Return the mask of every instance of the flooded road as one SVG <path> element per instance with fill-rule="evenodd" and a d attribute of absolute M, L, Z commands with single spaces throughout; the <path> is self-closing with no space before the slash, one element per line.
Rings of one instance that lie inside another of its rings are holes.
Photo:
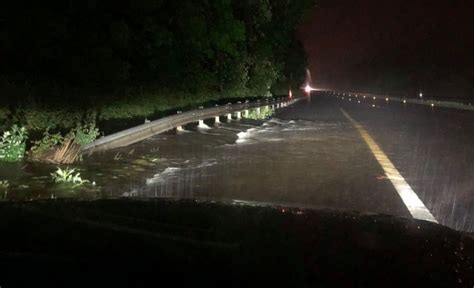
<path fill-rule="evenodd" d="M 474 126 L 474 113 L 470 112 L 388 102 L 381 100 L 363 99 L 350 101 L 314 92 L 310 99 L 305 99 L 285 108 L 275 110 L 273 115 L 265 119 L 247 119 L 227 121 L 222 116 L 220 125 L 206 119 L 207 126 L 187 125 L 184 131 L 170 131 L 125 148 L 117 149 L 88 157 L 78 166 L 82 177 L 96 184 L 73 188 L 53 184 L 48 174 L 56 167 L 40 165 L 1 165 L 2 178 L 10 179 L 10 188 L 4 199 L 15 200 L 62 197 L 97 198 L 135 197 L 146 198 L 168 197 L 253 202 L 315 208 L 324 208 L 386 214 L 410 218 L 409 204 L 403 201 L 378 160 L 351 121 L 344 115 L 343 110 L 367 131 L 438 222 L 458 230 L 474 231 Z"/>

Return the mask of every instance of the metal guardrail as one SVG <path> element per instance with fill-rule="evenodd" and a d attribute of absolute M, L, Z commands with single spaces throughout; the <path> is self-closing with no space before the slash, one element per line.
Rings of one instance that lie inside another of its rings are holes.
<path fill-rule="evenodd" d="M 172 129 L 194 122 L 230 113 L 263 106 L 285 102 L 288 102 L 286 97 L 284 98 L 277 98 L 267 99 L 262 101 L 258 100 L 253 102 L 249 102 L 233 104 L 229 103 L 225 105 L 209 108 L 189 111 L 165 117 L 103 137 L 89 144 L 85 145 L 81 148 L 81 153 L 91 153 L 99 151 L 103 151 L 115 148 L 127 146 Z M 298 100 L 291 100 L 291 104 Z"/>
<path fill-rule="evenodd" d="M 424 105 L 434 107 L 438 107 L 449 108 L 474 111 L 474 106 L 470 103 L 465 103 L 454 101 L 445 100 L 429 99 L 406 98 L 406 97 L 391 96 L 388 94 L 373 94 L 367 93 L 355 92 L 333 91 L 329 90 L 325 92 L 330 94 L 332 93 L 337 96 L 358 97 L 356 96 L 364 97 L 369 99 L 374 97 L 377 99 L 382 100 L 384 99 L 388 101 L 400 102 L 413 104 Z"/>

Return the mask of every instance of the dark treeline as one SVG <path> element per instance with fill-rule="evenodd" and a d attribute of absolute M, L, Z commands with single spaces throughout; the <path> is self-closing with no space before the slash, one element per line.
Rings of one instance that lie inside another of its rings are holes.
<path fill-rule="evenodd" d="M 73 1 L 18 1 L 1 3 L 0 14 L 0 51 L 1 59 L 0 74 L 1 104 L 13 106 L 19 103 L 74 103 L 106 105 L 112 101 L 136 97 L 138 92 L 170 94 L 182 92 L 190 95 L 208 93 L 229 97 L 253 95 L 263 96 L 270 91 L 278 92 L 282 88 L 287 89 L 291 79 L 295 87 L 304 79 L 305 56 L 300 44 L 295 40 L 294 31 L 304 14 L 312 5 L 312 0 L 289 1 L 285 0 L 184 0 L 177 1 L 155 0 L 121 0 L 109 1 L 95 0 Z"/>

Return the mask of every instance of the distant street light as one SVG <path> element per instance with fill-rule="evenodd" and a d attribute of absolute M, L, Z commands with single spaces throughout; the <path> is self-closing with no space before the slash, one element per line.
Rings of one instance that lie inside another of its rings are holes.
<path fill-rule="evenodd" d="M 420 90 L 419 96 L 421 100 L 423 98 L 423 94 Z"/>

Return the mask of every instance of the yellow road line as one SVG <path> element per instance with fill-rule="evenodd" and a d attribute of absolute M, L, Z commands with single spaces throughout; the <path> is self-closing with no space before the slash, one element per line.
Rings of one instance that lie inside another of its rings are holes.
<path fill-rule="evenodd" d="M 409 211 L 413 218 L 438 223 L 434 217 L 405 180 L 385 153 L 365 129 L 347 113 L 344 109 L 340 108 L 341 111 L 344 115 L 354 126 L 360 134 L 383 169 L 387 177 L 391 182 Z"/>

